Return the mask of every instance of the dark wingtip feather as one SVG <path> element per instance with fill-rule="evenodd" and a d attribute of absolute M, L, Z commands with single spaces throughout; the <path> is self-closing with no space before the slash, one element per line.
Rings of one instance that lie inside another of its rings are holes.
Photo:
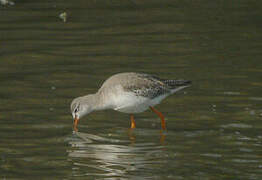
<path fill-rule="evenodd" d="M 171 87 L 175 87 L 184 86 L 190 85 L 193 83 L 189 80 L 165 80 L 164 83 L 169 86 Z"/>
<path fill-rule="evenodd" d="M 191 85 L 192 83 L 193 82 L 189 80 L 185 80 L 184 83 L 186 85 Z"/>

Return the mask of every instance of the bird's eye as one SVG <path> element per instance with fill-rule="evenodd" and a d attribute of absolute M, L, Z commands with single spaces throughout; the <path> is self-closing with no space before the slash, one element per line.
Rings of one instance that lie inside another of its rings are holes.
<path fill-rule="evenodd" d="M 74 111 L 74 113 L 77 113 L 79 109 L 78 110 L 78 106 Z"/>

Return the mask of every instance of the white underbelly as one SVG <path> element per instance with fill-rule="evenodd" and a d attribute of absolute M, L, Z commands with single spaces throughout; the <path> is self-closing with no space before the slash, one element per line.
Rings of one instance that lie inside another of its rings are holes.
<path fill-rule="evenodd" d="M 115 106 L 114 110 L 126 113 L 138 113 L 146 111 L 149 107 L 150 106 L 155 106 L 155 105 L 160 103 L 167 95 L 163 96 L 160 96 L 154 99 L 152 99 L 140 96 L 137 96 L 133 93 L 125 93 L 123 94 L 118 96 L 114 98 Z"/>
<path fill-rule="evenodd" d="M 110 109 L 114 109 L 114 110 L 126 113 L 138 113 L 146 111 L 150 106 L 154 106 L 158 104 L 166 97 L 172 93 L 159 96 L 153 99 L 147 97 L 139 96 L 132 92 L 128 92 L 123 90 L 122 86 L 115 86 L 110 88 L 112 89 L 108 89 L 103 97 L 104 102 L 103 102 L 105 107 L 104 108 Z"/>
<path fill-rule="evenodd" d="M 115 107 L 114 110 L 126 113 L 137 113 L 142 112 L 148 109 L 149 105 L 148 106 L 149 99 L 144 97 L 137 96 L 133 93 L 128 93 L 126 92 L 114 98 Z"/>

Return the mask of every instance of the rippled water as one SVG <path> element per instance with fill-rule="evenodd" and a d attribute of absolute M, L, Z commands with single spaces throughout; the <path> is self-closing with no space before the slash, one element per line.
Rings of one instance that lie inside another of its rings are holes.
<path fill-rule="evenodd" d="M 14 5 L 0 5 L 0 162 L 0 179 L 33 179 L 41 177 L 43 179 L 258 179 L 262 178 L 262 131 L 261 61 L 262 37 L 261 30 L 262 4 L 258 1 L 179 1 L 95 1 L 78 0 L 74 1 L 14 1 Z M 137 127 L 134 131 L 129 130 L 130 123 L 128 115 L 113 111 L 94 112 L 80 121 L 78 133 L 72 133 L 72 119 L 69 108 L 71 100 L 75 97 L 90 93 L 94 93 L 107 77 L 113 74 L 127 71 L 147 72 L 165 78 L 180 78 L 193 80 L 192 86 L 168 98 L 156 107 L 167 117 L 167 132 L 160 132 L 160 121 L 156 115 L 149 111 L 135 116 Z M 65 24 L 58 15 L 67 12 L 67 20 Z"/>

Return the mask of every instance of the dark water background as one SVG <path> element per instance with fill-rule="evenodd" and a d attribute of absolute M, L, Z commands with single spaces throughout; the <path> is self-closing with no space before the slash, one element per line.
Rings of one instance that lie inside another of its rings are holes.
<path fill-rule="evenodd" d="M 109 1 L 95 0 L 77 0 L 73 1 L 55 0 L 23 1 L 15 1 L 13 6 L 0 6 L 0 179 L 140 179 L 262 179 L 262 98 L 261 94 L 262 80 L 262 1 L 250 0 L 229 1 L 225 0 L 187 0 L 183 1 L 173 0 L 160 1 L 156 0 L 113 0 Z M 75 97 L 95 92 L 105 79 L 114 73 L 132 71 L 151 73 L 164 78 L 180 78 L 192 80 L 194 85 L 170 97 L 157 107 L 167 118 L 167 132 L 160 133 L 160 121 L 150 110 L 136 116 L 137 130 L 129 131 L 129 115 L 111 111 L 94 112 L 80 122 L 78 134 L 72 134 L 72 119 L 69 108 L 71 100 Z M 65 23 L 58 17 L 61 12 L 66 12 L 68 17 Z"/>

